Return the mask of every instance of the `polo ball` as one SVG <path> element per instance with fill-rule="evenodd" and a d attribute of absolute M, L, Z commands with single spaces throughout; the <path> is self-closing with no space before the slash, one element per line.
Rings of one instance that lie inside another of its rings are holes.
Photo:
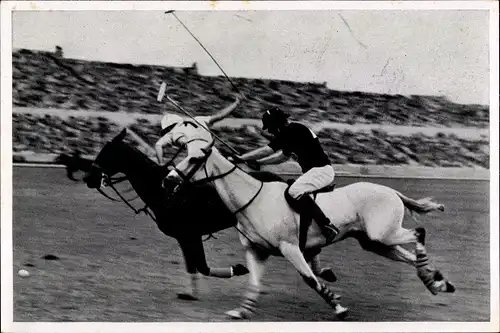
<path fill-rule="evenodd" d="M 23 269 L 21 269 L 20 271 L 19 269 L 18 275 L 22 277 L 28 277 L 30 275 L 28 271 Z"/>

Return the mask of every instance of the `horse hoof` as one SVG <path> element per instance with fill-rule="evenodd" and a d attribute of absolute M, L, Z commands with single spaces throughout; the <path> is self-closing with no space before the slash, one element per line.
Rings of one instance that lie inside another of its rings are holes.
<path fill-rule="evenodd" d="M 451 282 L 447 281 L 446 282 L 446 292 L 453 293 L 454 293 L 456 289 L 454 285 Z"/>
<path fill-rule="evenodd" d="M 344 320 L 347 316 L 349 311 L 348 308 L 345 308 L 339 305 L 338 305 L 336 309 L 336 313 L 335 313 L 338 320 Z"/>
<path fill-rule="evenodd" d="M 198 297 L 195 296 L 189 293 L 178 293 L 177 296 L 179 299 L 184 300 L 193 301 L 198 300 Z"/>
<path fill-rule="evenodd" d="M 229 318 L 237 320 L 247 319 L 248 317 L 244 312 L 238 309 L 234 310 L 227 311 L 225 314 L 229 317 Z"/>
<path fill-rule="evenodd" d="M 445 210 L 445 208 L 443 204 L 441 204 L 438 206 L 438 210 L 443 211 Z"/>
<path fill-rule="evenodd" d="M 236 264 L 238 265 L 232 266 L 234 276 L 240 276 L 248 274 L 249 272 L 248 268 L 241 264 Z"/>
<path fill-rule="evenodd" d="M 332 283 L 337 281 L 337 278 L 333 271 L 329 268 L 326 268 L 322 270 L 319 276 L 326 281 Z"/>

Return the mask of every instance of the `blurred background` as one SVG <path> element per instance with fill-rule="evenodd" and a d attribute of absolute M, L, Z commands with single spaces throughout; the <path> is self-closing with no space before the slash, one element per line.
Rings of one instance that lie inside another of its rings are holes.
<path fill-rule="evenodd" d="M 176 108 L 167 102 L 157 103 L 156 98 L 162 79 L 168 83 L 167 93 L 194 115 L 207 115 L 212 114 L 233 102 L 236 95 L 228 81 L 223 76 L 205 76 L 198 73 L 196 63 L 189 67 L 175 67 L 123 64 L 67 59 L 62 48 L 56 45 L 53 52 L 23 49 L 13 50 L 13 149 L 15 161 L 52 161 L 58 154 L 79 151 L 84 155 L 95 156 L 105 142 L 124 126 L 132 128 L 152 146 L 159 137 L 159 122 L 164 112 L 176 112 Z M 396 95 L 358 92 L 346 92 L 329 89 L 326 84 L 306 83 L 268 79 L 232 78 L 247 98 L 228 119 L 214 131 L 242 153 L 268 142 L 262 135 L 260 118 L 264 109 L 273 106 L 284 107 L 292 119 L 310 124 L 317 133 L 329 156 L 334 164 L 376 165 L 405 165 L 439 167 L 462 167 L 489 168 L 489 108 L 485 105 L 455 103 L 442 96 Z M 153 154 L 138 145 L 146 153 Z"/>

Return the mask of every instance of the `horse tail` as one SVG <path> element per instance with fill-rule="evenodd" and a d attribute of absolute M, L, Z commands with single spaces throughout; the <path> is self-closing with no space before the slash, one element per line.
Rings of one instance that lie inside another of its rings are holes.
<path fill-rule="evenodd" d="M 428 197 L 417 200 L 408 197 L 397 191 L 395 191 L 396 193 L 402 201 L 405 207 L 409 209 L 411 212 L 415 212 L 419 214 L 425 214 L 435 210 L 444 211 L 444 205 L 433 202 L 431 197 Z"/>

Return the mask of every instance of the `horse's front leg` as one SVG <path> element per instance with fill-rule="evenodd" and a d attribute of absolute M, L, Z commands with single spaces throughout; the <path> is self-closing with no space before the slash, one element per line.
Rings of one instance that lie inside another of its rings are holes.
<path fill-rule="evenodd" d="M 178 294 L 178 298 L 185 300 L 198 300 L 198 272 L 205 276 L 221 278 L 230 278 L 236 276 L 246 275 L 249 271 L 245 266 L 238 264 L 227 267 L 209 267 L 206 261 L 204 249 L 201 237 L 183 238 L 178 240 L 183 254 L 186 265 L 186 269 L 189 275 L 189 282 L 185 287 L 185 291 Z"/>
<path fill-rule="evenodd" d="M 309 264 L 313 272 L 316 276 L 320 277 L 326 281 L 332 283 L 337 281 L 337 277 L 335 275 L 333 271 L 330 267 L 321 267 L 320 261 L 319 254 L 318 254 L 309 259 Z"/>
<path fill-rule="evenodd" d="M 307 284 L 313 289 L 331 306 L 335 309 L 335 314 L 337 318 L 342 319 L 347 315 L 348 309 L 343 307 L 338 303 L 334 293 L 330 291 L 326 284 L 320 283 L 307 263 L 298 245 L 283 241 L 279 246 L 281 252 L 286 259 L 292 263 Z"/>
<path fill-rule="evenodd" d="M 249 277 L 249 284 L 247 290 L 246 290 L 244 299 L 239 308 L 225 312 L 227 315 L 233 319 L 245 319 L 250 318 L 255 311 L 259 295 L 261 292 L 261 280 L 265 270 L 265 264 L 269 256 L 269 254 L 261 252 L 248 245 L 246 251 L 246 261 L 250 272 Z"/>

